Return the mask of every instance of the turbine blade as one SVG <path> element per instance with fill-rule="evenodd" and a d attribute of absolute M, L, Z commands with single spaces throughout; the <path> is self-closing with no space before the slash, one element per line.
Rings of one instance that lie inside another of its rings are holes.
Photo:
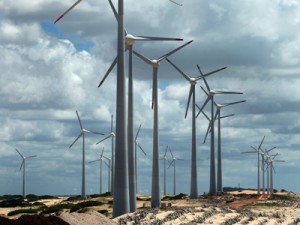
<path fill-rule="evenodd" d="M 277 147 L 273 147 L 265 152 L 267 152 L 267 153 L 271 151 Z"/>
<path fill-rule="evenodd" d="M 89 161 L 88 163 L 92 163 L 102 160 L 100 159 L 96 159 L 98 160 Z"/>
<path fill-rule="evenodd" d="M 105 160 L 104 162 L 109 169 L 110 167 L 110 166 Z"/>
<path fill-rule="evenodd" d="M 200 86 L 203 92 L 205 92 L 206 95 L 209 96 L 208 92 L 201 86 Z"/>
<path fill-rule="evenodd" d="M 70 148 L 74 145 L 77 140 L 82 136 L 82 133 L 79 134 L 79 135 L 73 142 L 69 147 Z"/>
<path fill-rule="evenodd" d="M 181 74 L 186 80 L 190 82 L 191 78 L 181 70 L 172 62 L 170 62 L 172 61 L 167 58 L 166 59 L 180 74 Z"/>
<path fill-rule="evenodd" d="M 21 171 L 21 170 L 24 165 L 24 163 L 25 159 L 23 159 L 19 170 Z"/>
<path fill-rule="evenodd" d="M 172 160 L 174 158 L 173 154 L 171 150 L 171 148 L 169 148 L 170 154 L 171 152 Z"/>
<path fill-rule="evenodd" d="M 140 125 L 137 132 L 135 138 L 135 142 L 137 140 L 141 127 L 141 123 Z"/>
<path fill-rule="evenodd" d="M 170 166 L 173 166 L 174 158 L 170 163 L 169 161 L 169 165 L 168 168 L 170 168 Z"/>
<path fill-rule="evenodd" d="M 20 155 L 23 160 L 24 158 L 24 156 L 17 150 L 19 149 L 15 149 L 19 155 Z"/>
<path fill-rule="evenodd" d="M 202 81 L 203 80 L 208 91 L 210 91 L 210 88 L 205 78 L 206 77 L 202 77 Z M 202 89 L 204 90 L 203 87 Z M 200 68 L 199 67 L 199 69 L 200 69 Z"/>
<path fill-rule="evenodd" d="M 257 153 L 257 151 L 248 151 L 246 152 L 241 152 L 244 153 Z"/>
<path fill-rule="evenodd" d="M 101 81 L 98 86 L 98 88 L 103 84 L 105 80 L 112 70 L 116 64 L 117 62 L 117 57 L 115 57 L 115 58 L 108 70 Z"/>
<path fill-rule="evenodd" d="M 185 115 L 185 119 L 187 117 L 189 105 L 190 104 L 190 100 L 193 93 L 194 94 L 192 90 L 192 86 L 190 86 L 190 89 L 187 103 Z"/>
<path fill-rule="evenodd" d="M 171 55 L 173 54 L 187 45 L 193 42 L 193 40 L 190 41 L 182 45 L 166 54 L 160 57 L 157 61 L 159 62 Z"/>
<path fill-rule="evenodd" d="M 215 94 L 244 94 L 242 92 L 238 92 L 224 91 L 215 91 Z"/>
<path fill-rule="evenodd" d="M 238 101 L 224 104 L 222 104 L 222 107 L 226 107 L 227 106 L 241 103 L 246 102 L 246 100 L 241 100 L 243 101 Z"/>
<path fill-rule="evenodd" d="M 116 19 L 118 22 L 118 14 L 115 7 L 114 6 L 111 0 L 108 0 L 113 12 Z"/>
<path fill-rule="evenodd" d="M 137 38 L 134 40 L 141 41 L 183 41 L 183 39 L 179 38 L 173 38 L 165 37 L 161 37 L 145 36 L 136 36 L 133 38 Z"/>
<path fill-rule="evenodd" d="M 206 101 L 204 103 L 200 109 L 197 115 L 196 114 L 196 119 L 202 111 L 203 109 L 206 105 L 210 99 L 210 97 L 207 97 Z"/>
<path fill-rule="evenodd" d="M 166 146 L 165 153 L 163 157 L 164 158 L 165 158 L 168 150 L 168 146 Z"/>
<path fill-rule="evenodd" d="M 104 150 L 104 146 L 103 148 L 100 156 L 101 159 L 103 156 Z"/>
<path fill-rule="evenodd" d="M 83 127 L 78 113 L 76 109 L 76 112 L 80 126 L 80 127 L 82 131 Z"/>
<path fill-rule="evenodd" d="M 199 76 L 198 75 L 197 80 L 199 79 L 203 79 L 202 78 L 213 74 L 223 70 L 227 68 L 228 67 L 223 67 L 219 69 L 215 70 L 205 74 L 203 74 L 199 66 L 197 64 L 198 68 L 199 72 L 200 72 L 201 76 Z"/>
<path fill-rule="evenodd" d="M 148 155 L 146 153 L 140 145 L 139 143 L 136 143 L 139 148 L 144 154 L 144 155 Z"/>
<path fill-rule="evenodd" d="M 89 131 L 90 132 L 94 134 L 101 135 L 106 135 L 104 134 L 99 132 Z"/>
<path fill-rule="evenodd" d="M 96 143 L 96 145 L 111 137 L 113 135 L 111 134 L 110 134 L 104 138 Z"/>
<path fill-rule="evenodd" d="M 212 121 L 211 120 L 208 116 L 204 111 L 202 111 L 203 115 L 207 118 L 208 121 Z"/>
<path fill-rule="evenodd" d="M 133 53 L 145 62 L 150 65 L 152 65 L 152 61 L 150 59 L 143 55 L 139 53 L 134 50 L 133 49 Z"/>
<path fill-rule="evenodd" d="M 168 0 L 171 2 L 179 6 L 183 6 L 183 4 L 177 3 L 177 2 L 173 0 Z"/>
<path fill-rule="evenodd" d="M 26 159 L 31 158 L 37 157 L 37 155 L 34 155 L 26 157 Z"/>
<path fill-rule="evenodd" d="M 204 144 L 205 144 L 208 134 L 211 128 L 211 120 L 209 120 L 209 121 L 206 133 L 203 143 Z"/>
<path fill-rule="evenodd" d="M 264 141 L 265 137 L 266 136 L 264 136 L 258 148 L 258 152 L 261 148 L 261 146 Z"/>
<path fill-rule="evenodd" d="M 82 1 L 80 0 L 79 0 L 76 2 L 68 9 L 60 16 L 55 20 L 54 24 L 55 24 L 61 19 L 68 13 L 78 4 Z"/>
<path fill-rule="evenodd" d="M 220 117 L 221 119 L 234 116 L 236 114 L 231 114 L 223 116 Z"/>

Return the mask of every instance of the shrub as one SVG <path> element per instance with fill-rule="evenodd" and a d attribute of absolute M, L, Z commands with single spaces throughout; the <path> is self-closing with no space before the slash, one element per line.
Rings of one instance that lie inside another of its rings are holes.
<path fill-rule="evenodd" d="M 15 210 L 8 213 L 7 215 L 9 216 L 13 216 L 19 214 L 34 214 L 38 213 L 39 209 L 18 209 L 20 210 Z"/>
<path fill-rule="evenodd" d="M 103 203 L 96 201 L 84 201 L 72 206 L 70 210 L 71 213 L 75 211 L 77 211 L 84 208 L 95 206 L 99 206 L 103 204 Z"/>
<path fill-rule="evenodd" d="M 41 213 L 44 214 L 49 214 L 58 212 L 64 209 L 71 209 L 74 205 L 69 203 L 67 204 L 61 204 L 53 205 L 44 209 Z"/>

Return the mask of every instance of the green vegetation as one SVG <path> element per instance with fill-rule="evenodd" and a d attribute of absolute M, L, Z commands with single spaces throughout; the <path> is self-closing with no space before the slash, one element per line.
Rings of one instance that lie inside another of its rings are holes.
<path fill-rule="evenodd" d="M 174 196 L 166 196 L 162 198 L 163 201 L 170 200 L 175 200 L 186 199 L 187 197 L 187 195 L 182 193 L 179 194 Z"/>
<path fill-rule="evenodd" d="M 35 214 L 39 212 L 39 209 L 33 209 L 29 208 L 31 209 L 21 209 L 12 211 L 7 214 L 8 216 L 12 216 L 20 214 Z"/>
<path fill-rule="evenodd" d="M 58 212 L 63 210 L 64 209 L 71 209 L 73 206 L 73 204 L 69 203 L 65 204 L 61 204 L 53 205 L 49 207 L 44 208 L 41 212 L 41 214 L 49 214 Z"/>

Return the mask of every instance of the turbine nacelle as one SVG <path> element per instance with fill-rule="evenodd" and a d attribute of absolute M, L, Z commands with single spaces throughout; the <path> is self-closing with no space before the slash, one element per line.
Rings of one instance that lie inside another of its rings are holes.
<path fill-rule="evenodd" d="M 197 83 L 197 79 L 195 78 L 190 78 L 190 81 L 189 81 L 191 85 L 196 85 Z"/>

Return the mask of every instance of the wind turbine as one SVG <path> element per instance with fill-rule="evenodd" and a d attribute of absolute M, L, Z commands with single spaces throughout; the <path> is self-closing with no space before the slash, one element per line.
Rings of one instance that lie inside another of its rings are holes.
<path fill-rule="evenodd" d="M 143 149 L 139 143 L 137 139 L 138 139 L 138 137 L 141 127 L 141 123 L 140 125 L 137 132 L 134 140 L 135 146 L 135 156 L 137 156 L 137 150 L 138 148 L 142 151 L 145 156 L 147 156 L 146 152 Z M 135 172 L 136 178 L 136 190 L 138 190 L 137 185 L 138 181 L 137 183 L 137 157 L 135 157 L 135 162 L 136 174 Z"/>
<path fill-rule="evenodd" d="M 245 100 L 241 100 L 243 101 L 239 101 L 223 104 L 219 104 L 215 102 L 214 103 L 217 109 L 216 112 L 217 117 L 218 121 L 218 154 L 217 159 L 218 157 L 217 170 L 217 193 L 221 193 L 223 192 L 222 177 L 222 160 L 221 141 L 221 118 L 224 118 L 234 116 L 234 114 L 227 115 L 225 116 L 221 116 L 221 109 L 228 106 L 237 104 L 245 102 Z"/>
<path fill-rule="evenodd" d="M 190 196 L 193 200 L 194 199 L 198 198 L 197 177 L 197 161 L 196 140 L 196 127 L 195 106 L 195 87 L 197 83 L 198 80 L 202 79 L 202 76 L 205 77 L 220 71 L 226 69 L 226 67 L 221 68 L 197 77 L 195 78 L 188 75 L 181 70 L 173 63 L 167 58 L 166 60 L 187 80 L 190 84 L 190 89 L 186 108 L 185 117 L 186 119 L 188 112 L 189 106 L 191 98 L 192 98 L 192 154 L 191 159 L 192 157 L 191 170 L 191 183 Z"/>
<path fill-rule="evenodd" d="M 279 155 L 281 154 L 277 153 L 271 157 L 270 155 L 269 161 L 268 164 L 269 162 L 270 178 L 270 193 L 272 194 L 274 193 L 273 186 L 273 170 L 274 172 L 275 173 L 276 173 L 273 165 L 273 162 L 286 162 L 283 160 L 275 160 L 275 158 Z"/>
<path fill-rule="evenodd" d="M 211 145 L 210 160 L 210 182 L 209 193 L 211 194 L 215 194 L 216 192 L 216 186 L 215 167 L 215 157 L 214 138 L 214 119 L 212 119 L 211 122 L 211 136 L 210 141 Z M 244 94 L 240 92 L 224 91 L 216 91 L 211 89 L 208 84 L 204 76 L 203 79 L 203 80 L 206 86 L 208 93 L 205 91 L 203 87 L 201 87 L 203 91 L 207 94 L 207 98 L 201 108 L 200 110 L 201 112 L 208 102 L 209 101 L 211 101 L 211 118 L 214 118 L 214 96 L 217 94 Z M 197 66 L 199 71 L 202 76 L 203 76 L 203 74 L 198 64 Z"/>
<path fill-rule="evenodd" d="M 23 179 L 22 194 L 23 198 L 27 197 L 26 196 L 25 191 L 25 174 L 26 160 L 30 158 L 37 157 L 37 155 L 27 156 L 29 157 L 25 157 L 17 150 L 19 149 L 15 149 L 22 159 L 22 162 L 20 168 L 20 172 L 23 166 Z"/>
<path fill-rule="evenodd" d="M 258 164 L 257 180 L 257 194 L 260 195 L 260 165 L 259 158 L 261 150 L 261 147 L 264 141 L 265 137 L 266 136 L 264 136 L 258 147 L 259 148 L 256 148 L 252 146 L 250 146 L 250 147 L 255 150 L 253 151 L 241 152 L 244 153 L 257 153 L 258 158 L 257 159 L 258 161 L 257 166 Z"/>
<path fill-rule="evenodd" d="M 174 168 L 174 176 L 173 183 L 174 181 L 173 186 L 173 195 L 176 195 L 176 161 L 178 160 L 182 160 L 184 159 L 174 157 L 173 152 L 172 154 L 171 148 L 169 148 L 170 154 L 171 152 L 172 160 L 169 165 L 170 168 L 171 164 Z"/>
<path fill-rule="evenodd" d="M 135 36 L 128 33 L 126 29 L 124 29 L 125 35 L 125 50 L 128 50 L 129 56 L 129 60 L 128 83 L 128 104 L 127 129 L 128 141 L 127 139 L 128 149 L 128 158 L 129 180 L 129 186 L 130 208 L 130 212 L 136 211 L 136 190 L 137 186 L 136 175 L 136 165 L 134 162 L 136 161 L 136 157 L 134 149 L 134 144 L 133 117 L 134 119 L 133 110 L 133 83 L 132 64 L 132 60 L 133 46 L 136 41 L 181 41 L 184 39 L 176 38 L 159 37 L 141 36 Z M 99 84 L 98 87 L 102 85 L 106 78 L 114 67 L 117 61 L 117 58 L 115 58 L 109 69 Z M 118 21 L 118 14 L 111 0 L 109 0 L 110 5 L 117 21 Z"/>
<path fill-rule="evenodd" d="M 99 161 L 100 163 L 100 194 L 104 193 L 102 191 L 102 167 L 104 155 L 103 157 L 104 150 L 104 146 L 103 149 L 100 155 L 100 158 L 96 160 L 91 161 L 88 163 L 93 163 Z M 108 170 L 109 172 L 110 167 Z"/>
<path fill-rule="evenodd" d="M 166 163 L 167 157 L 168 147 L 167 145 L 163 156 L 164 157 L 159 158 L 162 160 L 164 160 L 164 195 L 166 195 Z"/>
<path fill-rule="evenodd" d="M 115 160 L 116 164 L 114 170 L 119 171 L 115 174 L 114 191 L 116 192 L 114 195 L 113 213 L 113 217 L 119 216 L 129 212 L 129 198 L 128 171 L 127 146 L 126 113 L 126 96 L 125 83 L 124 56 L 125 48 L 124 25 L 124 0 L 118 0 L 118 26 L 117 59 L 117 80 L 116 119 L 116 137 L 117 135 L 116 143 Z M 79 0 L 74 4 L 55 21 L 55 23 L 57 22 L 64 16 L 74 8 L 81 0 Z"/>
<path fill-rule="evenodd" d="M 115 134 L 113 131 L 113 113 L 111 116 L 111 133 L 108 135 L 103 139 L 97 142 L 96 144 L 98 144 L 110 138 L 111 138 L 111 150 L 112 148 L 111 153 L 112 151 L 111 156 L 111 168 L 110 166 L 111 174 L 111 190 L 110 190 L 112 195 L 113 195 L 114 173 L 115 175 L 114 162 L 115 160 L 114 159 L 115 155 L 114 154 L 115 150 L 114 152 L 114 140 L 116 135 Z"/>
<path fill-rule="evenodd" d="M 82 156 L 82 185 L 81 194 L 81 198 L 84 199 L 86 198 L 85 185 L 85 134 L 89 133 L 93 133 L 99 135 L 105 135 L 102 133 L 96 132 L 87 130 L 83 128 L 82 123 L 79 116 L 78 112 L 76 110 L 76 114 L 79 122 L 80 128 L 80 132 L 78 136 L 69 147 L 70 148 L 75 144 L 80 137 L 82 137 L 83 141 Z"/>
<path fill-rule="evenodd" d="M 152 190 L 151 207 L 156 208 L 156 207 L 160 207 L 160 192 L 159 169 L 159 157 L 158 134 L 158 84 L 157 79 L 158 69 L 161 61 L 165 59 L 179 50 L 192 42 L 193 41 L 190 41 L 173 50 L 162 56 L 157 59 L 150 60 L 150 59 L 143 55 L 134 51 L 132 52 L 145 62 L 150 65 L 153 69 L 153 73 L 152 102 L 152 108 L 154 112 L 154 116 L 153 135 L 153 153 L 152 176 Z"/>

